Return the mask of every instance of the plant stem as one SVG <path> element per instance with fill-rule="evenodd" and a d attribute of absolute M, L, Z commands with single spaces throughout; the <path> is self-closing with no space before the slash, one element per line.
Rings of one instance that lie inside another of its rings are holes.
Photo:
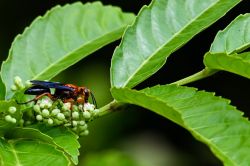
<path fill-rule="evenodd" d="M 182 85 L 190 83 L 207 77 L 212 75 L 214 74 L 219 70 L 213 70 L 206 68 L 192 75 L 178 81 L 171 83 L 172 84 Z M 106 105 L 100 108 L 100 112 L 99 115 L 100 117 L 108 114 L 115 111 L 124 109 L 124 106 L 126 106 L 126 104 L 118 102 L 114 100 L 113 101 Z"/>
<path fill-rule="evenodd" d="M 214 74 L 219 70 L 210 69 L 206 68 L 192 75 L 177 81 L 170 84 L 184 85 L 198 80 L 205 78 Z"/>
<path fill-rule="evenodd" d="M 110 113 L 118 110 L 121 109 L 121 106 L 125 105 L 114 100 L 113 101 L 104 106 L 100 108 L 99 116 L 103 116 Z"/>

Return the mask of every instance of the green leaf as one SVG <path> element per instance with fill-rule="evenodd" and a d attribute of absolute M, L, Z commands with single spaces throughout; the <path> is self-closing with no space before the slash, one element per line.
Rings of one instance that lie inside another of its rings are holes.
<path fill-rule="evenodd" d="M 234 53 L 234 54 L 229 55 L 222 53 L 220 53 L 212 54 L 208 52 L 205 56 L 204 61 L 204 63 L 209 69 L 213 69 L 222 70 L 234 73 L 245 77 L 250 79 L 250 52 L 246 52 L 239 54 Z"/>
<path fill-rule="evenodd" d="M 219 31 L 216 36 L 211 46 L 210 51 L 212 53 L 224 53 L 229 54 L 237 52 L 240 52 L 248 48 L 249 48 L 250 44 L 250 13 L 244 15 L 240 15 L 226 27 L 223 31 Z"/>
<path fill-rule="evenodd" d="M 225 14 L 229 10 L 238 3 L 241 1 L 239 0 L 206 0 L 202 1 L 198 0 L 191 0 L 187 1 L 179 0 L 153 0 L 149 7 L 144 6 L 140 12 L 134 24 L 127 29 L 120 45 L 115 51 L 112 59 L 111 74 L 111 81 L 112 87 L 133 87 L 141 82 L 153 74 L 163 66 L 168 56 L 187 42 L 193 37 L 213 23 Z"/>
<path fill-rule="evenodd" d="M 70 5 L 69 4 L 62 7 L 57 6 L 46 13 L 43 17 L 39 17 L 33 22 L 29 28 L 26 28 L 22 35 L 18 35 L 14 41 L 10 50 L 8 59 L 2 64 L 1 76 L 6 86 L 6 98 L 10 98 L 12 94 L 10 88 L 13 83 L 13 79 L 15 76 L 19 76 L 24 80 L 40 79 L 41 80 L 48 80 L 55 76 L 62 71 L 98 49 L 120 38 L 127 25 L 133 21 L 135 15 L 127 13 L 123 13 L 119 8 L 110 6 L 104 6 L 99 2 L 82 4 L 78 2 Z"/>
<path fill-rule="evenodd" d="M 18 127 L 17 127 L 11 130 L 7 133 L 5 134 L 5 138 L 12 139 L 26 139 L 39 140 L 57 147 L 57 149 L 61 150 L 69 155 L 72 161 L 76 166 L 78 163 L 78 158 L 80 145 L 78 141 L 77 142 L 78 136 L 71 132 L 67 129 L 62 127 L 48 127 L 44 125 L 34 125 L 32 126 L 22 128 Z"/>
<path fill-rule="evenodd" d="M 219 97 L 215 97 L 214 94 L 202 91 L 198 91 L 193 88 L 183 87 L 175 85 L 168 85 L 164 86 L 158 86 L 140 91 L 133 90 L 125 88 L 123 89 L 112 88 L 112 95 L 117 101 L 134 104 L 147 108 L 175 122 L 185 128 L 197 139 L 208 145 L 217 157 L 221 159 L 225 165 L 231 166 L 236 165 L 248 165 L 250 162 L 249 148 L 250 150 L 250 123 L 246 118 L 242 117 L 243 113 L 236 110 L 236 108 L 230 105 L 230 101 Z"/>
<path fill-rule="evenodd" d="M 0 75 L 0 100 L 6 99 L 5 98 L 5 86 L 1 78 L 1 72 Z"/>
<path fill-rule="evenodd" d="M 0 165 L 5 166 L 53 166 L 57 165 L 66 166 L 70 165 L 70 161 L 68 161 L 65 155 L 54 147 L 49 144 L 44 143 L 37 140 L 25 140 L 21 139 L 13 141 L 7 141 L 1 138 L 0 139 Z"/>

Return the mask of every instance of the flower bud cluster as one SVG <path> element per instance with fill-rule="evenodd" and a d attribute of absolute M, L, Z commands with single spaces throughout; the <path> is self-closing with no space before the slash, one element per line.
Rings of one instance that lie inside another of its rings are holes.
<path fill-rule="evenodd" d="M 36 123 L 41 123 L 50 126 L 57 126 L 62 125 L 70 129 L 74 132 L 81 136 L 89 134 L 88 127 L 87 123 L 98 117 L 99 109 L 96 109 L 94 105 L 90 103 L 79 104 L 76 102 L 71 103 L 69 102 L 64 103 L 63 101 L 59 99 L 55 100 L 55 101 L 46 96 L 44 96 L 31 105 L 30 104 L 31 109 L 27 117 L 25 113 L 20 117 L 22 117 L 18 124 L 16 119 L 13 115 L 17 112 L 16 107 L 9 107 L 8 113 L 5 117 L 5 121 L 12 123 L 16 123 L 20 126 L 33 124 Z M 20 77 L 16 76 L 14 79 L 14 85 L 10 88 L 14 91 L 18 91 L 31 86 L 31 84 L 28 80 L 24 85 Z"/>
<path fill-rule="evenodd" d="M 86 103 L 84 105 L 80 104 L 63 103 L 61 100 L 53 101 L 49 98 L 45 96 L 37 101 L 37 102 L 33 107 L 33 108 L 35 115 L 36 121 L 52 126 L 64 125 L 64 126 L 69 128 L 76 133 L 80 135 L 88 135 L 89 132 L 87 123 L 92 120 L 98 116 L 99 110 L 95 108 L 94 104 Z"/>
<path fill-rule="evenodd" d="M 8 123 L 16 124 L 17 122 L 17 111 L 16 107 L 12 106 L 10 107 L 9 107 L 7 111 L 4 113 L 4 117 L 5 121 L 10 122 Z"/>

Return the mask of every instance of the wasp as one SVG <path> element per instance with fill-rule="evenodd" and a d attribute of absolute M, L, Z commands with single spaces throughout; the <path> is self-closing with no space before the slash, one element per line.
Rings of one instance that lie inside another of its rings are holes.
<path fill-rule="evenodd" d="M 17 103 L 20 104 L 26 104 L 30 102 L 39 100 L 40 98 L 44 96 L 48 96 L 51 100 L 56 101 L 54 100 L 60 99 L 65 103 L 69 102 L 72 104 L 76 102 L 76 103 L 81 104 L 87 103 L 88 101 L 89 96 L 91 96 L 93 104 L 97 107 L 96 101 L 94 96 L 93 94 L 88 88 L 75 85 L 71 84 L 65 84 L 58 82 L 53 82 L 36 80 L 32 80 L 30 81 L 32 85 L 32 86 L 25 90 L 24 94 L 32 95 L 36 95 L 37 96 L 33 99 L 23 103 Z M 52 89 L 54 89 L 54 93 L 51 93 Z"/>

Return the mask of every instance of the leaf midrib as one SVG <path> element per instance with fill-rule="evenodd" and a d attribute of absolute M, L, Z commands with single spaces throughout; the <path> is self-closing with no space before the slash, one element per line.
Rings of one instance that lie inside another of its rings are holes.
<path fill-rule="evenodd" d="M 162 50 L 163 47 L 172 41 L 173 41 L 173 37 L 174 38 L 180 34 L 181 34 L 182 31 L 186 29 L 186 27 L 187 27 L 193 23 L 196 18 L 198 18 L 206 12 L 211 8 L 213 7 L 211 6 L 215 6 L 213 5 L 221 2 L 215 2 L 213 3 L 205 10 L 199 15 L 198 15 L 191 20 L 190 23 L 186 24 L 179 32 L 174 34 L 170 39 L 169 41 L 165 43 L 157 49 L 156 50 L 156 51 L 152 53 L 152 55 L 148 57 L 145 61 L 143 61 L 142 65 L 139 66 L 135 71 L 127 80 L 123 85 L 122 88 L 126 87 L 126 86 L 130 81 L 137 73 L 142 67 L 143 69 L 144 64 L 147 62 L 153 57 L 161 50 Z M 151 9 L 152 6 L 147 6 L 143 7 L 146 8 Z M 138 15 L 139 18 L 141 12 Z M 136 25 L 138 21 L 139 20 L 137 20 Z"/>
<path fill-rule="evenodd" d="M 122 29 L 123 29 L 127 26 L 122 26 L 124 27 L 118 28 L 116 29 L 111 32 L 105 34 L 100 36 L 101 37 L 98 37 L 87 42 L 83 45 L 82 45 L 68 53 L 60 59 L 55 62 L 56 63 L 51 63 L 46 69 L 37 74 L 36 75 L 36 76 L 31 79 L 39 79 L 39 77 L 45 73 L 46 73 L 52 69 L 55 65 L 61 63 L 59 62 L 65 61 L 63 60 L 69 57 L 69 56 L 75 52 L 78 52 L 76 51 L 80 50 L 93 42 L 95 42 L 95 41 L 100 39 L 108 35 L 116 32 L 121 30 Z M 101 47 L 96 48 L 98 49 Z"/>

